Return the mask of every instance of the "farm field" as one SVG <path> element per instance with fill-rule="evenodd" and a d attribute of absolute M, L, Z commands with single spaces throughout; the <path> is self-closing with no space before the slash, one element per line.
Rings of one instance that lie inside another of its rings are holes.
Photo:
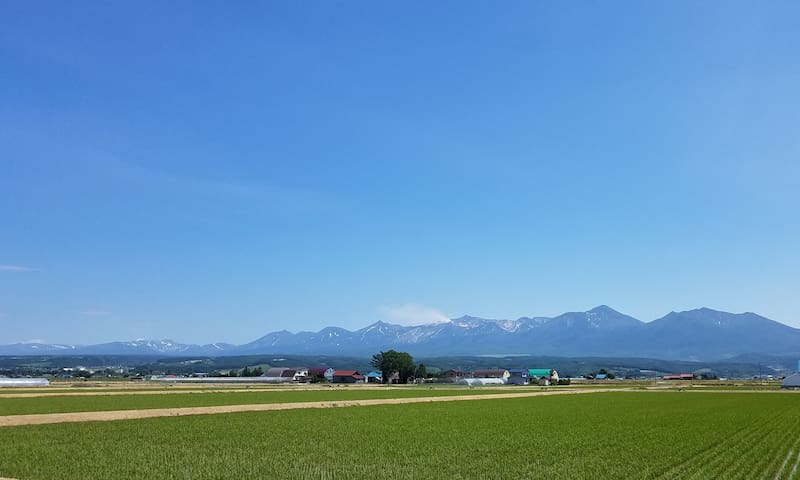
<path fill-rule="evenodd" d="M 763 384 L 755 383 L 733 384 L 728 384 L 698 383 L 690 385 L 690 388 L 702 390 L 753 390 L 760 391 L 781 390 L 781 381 L 775 381 Z"/>
<path fill-rule="evenodd" d="M 170 383 L 150 382 L 135 383 L 131 382 L 71 383 L 56 381 L 45 387 L 14 387 L 0 388 L 0 395 L 26 393 L 36 394 L 47 393 L 67 393 L 71 394 L 127 392 L 131 393 L 150 392 L 170 392 L 186 390 L 206 390 L 210 391 L 233 390 L 260 390 L 264 391 L 287 390 L 327 389 L 331 384 L 267 384 L 259 383 L 247 384 Z M 618 380 L 616 381 L 577 381 L 569 385 L 550 385 L 548 389 L 593 388 L 609 389 L 613 388 L 658 387 L 750 390 L 780 390 L 781 381 L 757 382 L 753 381 L 733 382 L 710 381 L 676 382 L 633 380 Z M 447 383 L 428 383 L 421 385 L 406 385 L 387 387 L 408 389 L 422 388 L 427 389 L 447 389 L 451 390 L 460 386 Z M 504 389 L 537 388 L 536 386 L 493 385 L 480 387 L 486 389 Z M 359 385 L 357 388 L 387 388 L 386 385 Z"/>
<path fill-rule="evenodd" d="M 514 393 L 509 389 L 452 388 L 448 389 L 397 388 L 387 389 L 383 388 L 371 389 L 357 387 L 353 388 L 302 390 L 291 391 L 283 390 L 268 391 L 260 390 L 228 392 L 223 391 L 173 394 L 155 394 L 107 395 L 103 394 L 74 396 L 62 395 L 38 397 L 0 398 L 0 416 L 12 415 L 148 409 L 219 406 L 230 405 L 305 402 L 406 398 L 506 393 Z M 526 390 L 515 390 L 521 392 Z"/>
<path fill-rule="evenodd" d="M 612 392 L 577 395 L 328 409 L 244 413 L 122 421 L 14 427 L 0 429 L 0 476 L 23 479 L 134 478 L 324 478 L 328 479 L 511 478 L 799 478 L 800 457 L 800 396 L 791 393 L 655 392 Z"/>

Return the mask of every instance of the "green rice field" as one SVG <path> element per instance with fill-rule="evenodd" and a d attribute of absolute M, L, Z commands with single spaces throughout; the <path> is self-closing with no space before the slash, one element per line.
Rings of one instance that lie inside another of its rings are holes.
<path fill-rule="evenodd" d="M 260 412 L 0 428 L 0 476 L 24 479 L 112 479 L 145 478 L 195 479 L 248 478 L 313 479 L 519 479 L 524 478 L 595 479 L 599 478 L 698 479 L 800 478 L 800 395 L 790 393 L 656 392 L 614 392 L 576 395 L 380 406 Z"/>
<path fill-rule="evenodd" d="M 446 389 L 365 389 L 353 388 L 349 389 L 279 391 L 256 390 L 244 392 L 218 392 L 155 394 L 64 396 L 56 396 L 20 398 L 0 398 L 0 416 L 10 415 L 125 410 L 218 406 L 231 405 L 353 400 L 374 399 L 408 398 L 501 393 L 509 393 L 511 390 L 470 389 L 466 388 Z"/>

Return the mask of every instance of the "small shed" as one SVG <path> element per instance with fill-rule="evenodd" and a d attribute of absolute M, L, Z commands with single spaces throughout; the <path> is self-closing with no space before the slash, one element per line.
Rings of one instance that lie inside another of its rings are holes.
<path fill-rule="evenodd" d="M 366 379 L 367 383 L 382 383 L 382 375 L 380 372 L 373 371 L 371 372 L 370 372 L 366 375 Z"/>
<path fill-rule="evenodd" d="M 800 389 L 800 373 L 796 373 L 789 376 L 784 379 L 781 385 L 781 388 L 790 389 Z"/>
<path fill-rule="evenodd" d="M 528 369 L 508 369 L 509 376 L 506 382 L 510 384 L 521 385 L 528 385 Z"/>

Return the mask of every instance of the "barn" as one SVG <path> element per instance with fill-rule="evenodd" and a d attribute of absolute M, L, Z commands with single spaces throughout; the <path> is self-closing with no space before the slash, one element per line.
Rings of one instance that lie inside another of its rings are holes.
<path fill-rule="evenodd" d="M 509 378 L 510 374 L 508 370 L 504 369 L 482 369 L 473 371 L 473 378 L 494 378 L 503 380 L 505 382 Z"/>

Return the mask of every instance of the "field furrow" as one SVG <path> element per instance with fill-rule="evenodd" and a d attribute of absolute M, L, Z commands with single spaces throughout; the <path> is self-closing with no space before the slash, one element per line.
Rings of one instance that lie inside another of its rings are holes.
<path fill-rule="evenodd" d="M 794 480 L 800 477 L 798 474 L 799 473 L 798 469 L 800 466 L 800 452 L 798 452 L 796 458 L 795 462 L 788 476 L 788 480 Z"/>
<path fill-rule="evenodd" d="M 743 443 L 749 443 L 759 432 L 748 426 L 739 429 L 731 435 L 723 439 L 712 439 L 713 443 L 704 447 L 694 455 L 671 468 L 658 478 L 667 479 L 679 479 L 690 478 L 699 474 L 701 479 L 705 470 L 712 469 L 717 464 L 725 461 L 725 454 L 737 445 Z M 702 465 L 702 469 L 698 468 Z"/>
<path fill-rule="evenodd" d="M 746 478 L 780 479 L 792 454 L 800 448 L 800 437 L 796 436 L 800 428 L 800 417 L 791 420 L 791 415 L 787 415 L 787 426 L 782 432 L 778 431 L 774 436 L 769 437 L 767 442 L 763 442 L 754 449 L 754 460 L 751 464 L 750 470 L 746 472 Z"/>

